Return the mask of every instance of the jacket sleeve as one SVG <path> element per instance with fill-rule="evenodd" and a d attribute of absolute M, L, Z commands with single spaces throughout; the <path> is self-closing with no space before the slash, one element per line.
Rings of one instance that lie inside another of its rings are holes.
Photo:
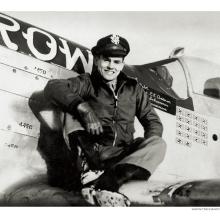
<path fill-rule="evenodd" d="M 44 95 L 47 100 L 57 106 L 63 111 L 67 112 L 71 114 L 74 112 L 78 104 L 84 102 L 84 97 L 88 97 L 91 89 L 91 83 L 90 79 L 89 74 L 83 74 L 76 77 L 67 79 L 57 79 L 49 80 L 44 89 Z"/>
<path fill-rule="evenodd" d="M 137 87 L 137 100 L 136 111 L 136 115 L 138 119 L 142 125 L 144 129 L 144 134 L 145 138 L 148 138 L 152 136 L 160 136 L 161 138 L 163 131 L 163 126 L 161 122 L 159 117 L 154 109 L 151 104 L 149 98 L 148 94 L 146 93 L 142 87 L 138 84 Z"/>

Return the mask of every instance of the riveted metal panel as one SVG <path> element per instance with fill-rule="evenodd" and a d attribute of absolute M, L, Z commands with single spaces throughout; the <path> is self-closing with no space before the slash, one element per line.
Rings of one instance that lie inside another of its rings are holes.
<path fill-rule="evenodd" d="M 34 92 L 38 91 L 43 90 L 48 80 L 48 79 L 41 77 L 37 75 L 26 72 L 6 65 L 0 64 L 0 73 L 1 77 L 0 84 L 0 89 L 6 91 L 23 96 L 23 97 L 27 97 L 29 98 L 33 93 Z"/>
<path fill-rule="evenodd" d="M 34 115 L 30 109 L 28 105 L 28 99 L 23 97 L 6 92 L 2 91 L 0 91 L 0 101 L 1 105 L 0 112 L 1 117 L 0 124 L 0 129 L 14 132 L 34 137 L 38 137 L 39 135 L 39 129 L 40 125 L 39 122 Z"/>
<path fill-rule="evenodd" d="M 38 139 L 24 135 L 18 134 L 11 131 L 8 131 L 0 130 L 0 147 L 1 151 L 0 158 L 1 164 L 3 160 L 7 160 L 12 157 L 16 154 L 18 158 L 27 157 L 26 159 L 29 161 L 30 159 L 31 153 L 36 150 L 37 146 Z M 16 159 L 19 160 L 21 159 Z M 23 160 L 22 163 L 24 162 Z"/>
<path fill-rule="evenodd" d="M 2 192 L 10 186 L 23 179 L 32 176 L 38 175 L 42 173 L 46 173 L 46 166 L 44 161 L 37 150 L 37 145 L 38 139 L 24 135 L 18 134 L 10 131 L 6 131 L 0 130 L 0 187 Z"/>
<path fill-rule="evenodd" d="M 13 67 L 13 68 L 22 70 L 48 79 L 62 78 L 66 78 L 73 77 L 77 75 L 77 73 L 72 70 L 68 70 L 63 67 L 53 64 L 47 63 L 24 54 L 18 53 L 16 51 L 10 50 L 4 47 L 0 46 L 0 63 Z"/>

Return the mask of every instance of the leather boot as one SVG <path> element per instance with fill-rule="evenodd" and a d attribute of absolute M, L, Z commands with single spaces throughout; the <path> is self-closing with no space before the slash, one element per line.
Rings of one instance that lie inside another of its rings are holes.
<path fill-rule="evenodd" d="M 68 135 L 71 149 L 72 150 L 76 149 L 77 145 L 81 148 L 82 151 L 85 156 L 91 170 L 96 170 L 100 169 L 100 166 L 99 153 L 96 149 L 96 143 L 95 141 L 88 132 L 84 131 L 76 131 Z"/>
<path fill-rule="evenodd" d="M 111 168 L 103 173 L 94 183 L 95 189 L 107 190 L 115 192 L 117 192 L 122 185 L 127 182 L 131 180 L 148 180 L 151 175 L 151 173 L 147 170 L 141 167 L 131 164 L 120 164 Z"/>

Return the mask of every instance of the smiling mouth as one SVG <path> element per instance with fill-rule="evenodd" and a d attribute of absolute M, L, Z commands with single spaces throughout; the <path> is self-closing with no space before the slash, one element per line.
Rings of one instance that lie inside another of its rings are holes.
<path fill-rule="evenodd" d="M 115 72 L 114 71 L 106 70 L 104 71 L 109 74 L 114 74 Z"/>

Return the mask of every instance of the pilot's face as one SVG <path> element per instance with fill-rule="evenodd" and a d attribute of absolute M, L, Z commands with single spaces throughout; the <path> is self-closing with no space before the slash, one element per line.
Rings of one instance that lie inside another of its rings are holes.
<path fill-rule="evenodd" d="M 97 65 L 99 73 L 100 73 L 103 78 L 107 81 L 111 81 L 117 78 L 117 77 L 122 69 L 123 69 L 124 65 L 124 59 L 121 57 L 106 57 L 102 55 L 99 55 L 101 56 L 95 58 L 95 64 Z"/>

